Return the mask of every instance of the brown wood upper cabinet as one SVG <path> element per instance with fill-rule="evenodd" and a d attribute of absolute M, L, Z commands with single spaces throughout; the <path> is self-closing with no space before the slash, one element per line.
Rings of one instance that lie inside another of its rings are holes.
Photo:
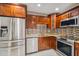
<path fill-rule="evenodd" d="M 70 11 L 70 17 L 71 17 L 79 15 L 79 8 L 77 8 Z"/>
<path fill-rule="evenodd" d="M 63 14 L 56 17 L 60 17 L 59 16 L 61 17 L 61 20 L 63 20 L 67 18 L 68 18 L 79 15 L 79 6 L 77 7 L 72 9 L 65 13 L 63 13 Z"/>
<path fill-rule="evenodd" d="M 14 16 L 21 17 L 25 17 L 25 8 L 24 7 L 14 6 Z"/>
<path fill-rule="evenodd" d="M 19 17 L 25 17 L 25 7 L 20 6 L 18 5 L 10 4 L 6 4 L 2 3 L 4 4 L 0 4 L 0 15 L 2 16 L 6 16 Z"/>
<path fill-rule="evenodd" d="M 56 28 L 59 28 L 60 26 L 61 16 L 58 16 L 56 19 Z"/>
<path fill-rule="evenodd" d="M 69 12 L 65 13 L 61 15 L 61 20 L 63 20 L 67 18 L 69 18 Z"/>
<path fill-rule="evenodd" d="M 38 23 L 41 24 L 49 24 L 49 19 L 48 18 L 43 16 L 39 16 L 38 19 Z"/>
<path fill-rule="evenodd" d="M 60 27 L 61 20 L 64 20 L 71 17 L 78 16 L 79 14 L 79 6 L 76 7 L 65 12 L 57 16 L 56 23 L 56 28 Z"/>
<path fill-rule="evenodd" d="M 6 16 L 10 16 L 11 14 L 11 9 L 9 5 L 6 5 L 0 4 L 0 15 Z"/>

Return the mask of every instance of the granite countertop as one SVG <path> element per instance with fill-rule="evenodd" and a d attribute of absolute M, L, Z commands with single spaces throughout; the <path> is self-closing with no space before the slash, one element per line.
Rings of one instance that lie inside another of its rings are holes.
<path fill-rule="evenodd" d="M 75 41 L 75 43 L 79 43 L 79 41 Z"/>
<path fill-rule="evenodd" d="M 60 36 L 56 33 L 41 33 L 39 34 L 26 34 L 26 38 L 35 37 L 46 37 L 53 36 L 57 37 Z"/>
<path fill-rule="evenodd" d="M 75 40 L 75 43 L 79 43 L 79 40 Z"/>
<path fill-rule="evenodd" d="M 42 37 L 46 37 L 53 36 L 59 38 L 60 34 L 54 33 L 42 33 L 38 34 L 26 34 L 26 38 L 31 38 Z M 79 39 L 78 39 L 73 42 L 78 43 L 79 43 Z"/>
<path fill-rule="evenodd" d="M 75 38 L 74 42 L 75 40 L 75 43 L 79 43 L 79 38 Z"/>

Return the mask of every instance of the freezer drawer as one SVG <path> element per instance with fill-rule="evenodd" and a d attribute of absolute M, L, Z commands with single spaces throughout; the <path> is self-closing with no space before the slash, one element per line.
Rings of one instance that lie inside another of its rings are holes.
<path fill-rule="evenodd" d="M 8 50 L 9 52 L 9 48 L 0 48 L 0 56 L 8 56 L 9 55 Z"/>

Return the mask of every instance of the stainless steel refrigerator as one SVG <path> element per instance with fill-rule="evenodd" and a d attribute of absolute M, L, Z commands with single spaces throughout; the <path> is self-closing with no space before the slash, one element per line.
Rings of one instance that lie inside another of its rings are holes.
<path fill-rule="evenodd" d="M 0 57 L 1 55 L 4 56 L 6 55 L 7 57 L 8 55 L 11 56 L 20 56 L 25 55 L 25 19 L 20 18 L 6 17 L 0 17 Z"/>

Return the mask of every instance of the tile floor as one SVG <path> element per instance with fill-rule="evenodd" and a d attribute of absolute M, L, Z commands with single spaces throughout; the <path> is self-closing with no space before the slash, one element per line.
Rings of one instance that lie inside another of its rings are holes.
<path fill-rule="evenodd" d="M 26 56 L 59 56 L 59 54 L 57 54 L 57 52 L 53 49 L 49 49 L 51 50 L 47 50 L 36 53 L 30 54 Z"/>

